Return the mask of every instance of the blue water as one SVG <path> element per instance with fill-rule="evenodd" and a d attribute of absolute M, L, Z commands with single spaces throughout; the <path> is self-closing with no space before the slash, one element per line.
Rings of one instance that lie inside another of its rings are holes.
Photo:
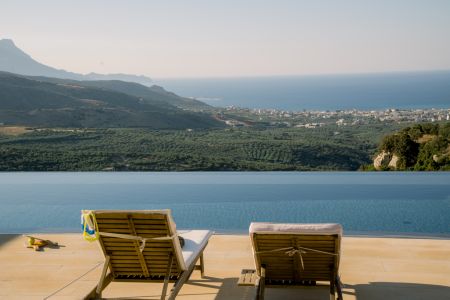
<path fill-rule="evenodd" d="M 80 209 L 171 209 L 178 228 L 206 228 L 222 232 L 245 233 L 251 221 L 286 222 L 337 222 L 343 224 L 346 233 L 375 234 L 405 234 L 439 236 L 450 236 L 450 173 L 380 173 L 342 172 L 264 172 L 260 173 L 250 172 L 140 173 L 0 173 L 0 233 L 46 232 L 79 232 Z"/>
<path fill-rule="evenodd" d="M 374 109 L 399 108 L 407 109 L 414 108 L 450 108 L 450 71 L 442 71 L 440 72 L 429 72 L 345 75 L 297 76 L 202 79 L 164 79 L 156 80 L 155 83 L 161 85 L 167 89 L 183 96 L 196 98 L 214 106 L 224 107 L 230 105 L 253 108 L 273 108 L 289 110 L 315 109 L 320 110 L 350 109 L 354 108 L 363 110 Z"/>

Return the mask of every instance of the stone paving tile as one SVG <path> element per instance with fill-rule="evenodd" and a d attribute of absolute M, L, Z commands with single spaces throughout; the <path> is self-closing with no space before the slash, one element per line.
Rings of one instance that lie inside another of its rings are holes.
<path fill-rule="evenodd" d="M 345 285 L 344 294 L 346 300 L 359 299 L 445 299 L 450 300 L 450 240 L 440 239 L 367 238 L 357 237 L 345 237 L 342 244 L 341 277 Z M 65 247 L 37 252 L 24 247 L 24 237 L 9 235 L 0 235 L 0 299 L 43 299 L 51 294 L 50 300 L 82 299 L 97 283 L 101 269 L 102 255 L 97 244 L 83 241 L 79 234 L 47 234 L 38 236 L 56 241 Z M 241 269 L 254 267 L 249 237 L 245 235 L 214 235 L 205 251 L 206 277 L 200 278 L 198 270 L 194 272 L 189 282 L 183 286 L 177 299 L 213 299 L 217 300 L 236 299 L 253 299 L 255 291 L 252 287 L 238 287 L 236 283 Z M 125 283 L 112 283 L 105 290 L 103 296 L 110 299 L 160 299 L 161 284 Z M 328 299 L 328 286 L 288 289 L 267 289 L 266 299 L 308 299 Z"/>

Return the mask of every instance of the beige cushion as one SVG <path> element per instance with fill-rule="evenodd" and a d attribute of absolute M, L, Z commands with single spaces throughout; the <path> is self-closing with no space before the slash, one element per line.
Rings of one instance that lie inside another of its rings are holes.
<path fill-rule="evenodd" d="M 258 233 L 295 234 L 319 234 L 328 235 L 337 234 L 342 236 L 343 232 L 342 226 L 340 224 L 332 223 L 312 224 L 290 223 L 269 223 L 255 222 L 250 224 L 249 231 L 250 234 L 254 233 Z"/>

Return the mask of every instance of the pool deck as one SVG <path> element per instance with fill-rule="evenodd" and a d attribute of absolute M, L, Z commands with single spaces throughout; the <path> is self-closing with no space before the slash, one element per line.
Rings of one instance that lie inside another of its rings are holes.
<path fill-rule="evenodd" d="M 450 239 L 389 238 L 352 237 L 343 237 L 340 272 L 344 286 L 344 299 L 436 299 L 450 299 Z M 0 299 L 81 299 L 96 286 L 99 277 L 103 257 L 97 244 L 83 241 L 80 234 L 35 234 L 37 236 L 57 242 L 62 246 L 58 249 L 49 249 L 39 252 L 24 247 L 25 238 L 19 235 L 0 235 Z M 198 271 L 194 271 L 190 280 L 182 288 L 177 299 L 205 300 L 210 299 L 222 300 L 231 299 L 253 299 L 255 290 L 251 287 L 240 287 L 236 285 L 241 268 L 253 268 L 251 245 L 247 235 L 213 235 L 205 252 L 206 277 L 201 279 Z M 104 290 L 103 297 L 107 299 L 160 299 L 161 284 L 125 283 L 113 283 Z M 266 289 L 266 299 L 329 299 L 327 286 L 321 287 L 305 287 L 290 289 Z"/>

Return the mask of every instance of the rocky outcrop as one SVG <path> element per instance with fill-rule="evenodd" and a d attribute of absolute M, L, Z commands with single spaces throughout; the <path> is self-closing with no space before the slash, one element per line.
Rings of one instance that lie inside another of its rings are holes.
<path fill-rule="evenodd" d="M 380 170 L 384 168 L 388 167 L 389 164 L 392 158 L 392 154 L 391 153 L 386 151 L 383 151 L 375 157 L 373 164 L 376 170 Z"/>
<path fill-rule="evenodd" d="M 389 168 L 392 169 L 396 170 L 399 159 L 397 155 L 392 153 L 388 151 L 383 150 L 382 152 L 375 157 L 373 164 L 376 170 L 381 170 Z"/>
<path fill-rule="evenodd" d="M 395 170 L 397 169 L 397 165 L 399 160 L 399 157 L 395 154 L 393 154 L 391 160 L 389 162 L 388 167 Z"/>

